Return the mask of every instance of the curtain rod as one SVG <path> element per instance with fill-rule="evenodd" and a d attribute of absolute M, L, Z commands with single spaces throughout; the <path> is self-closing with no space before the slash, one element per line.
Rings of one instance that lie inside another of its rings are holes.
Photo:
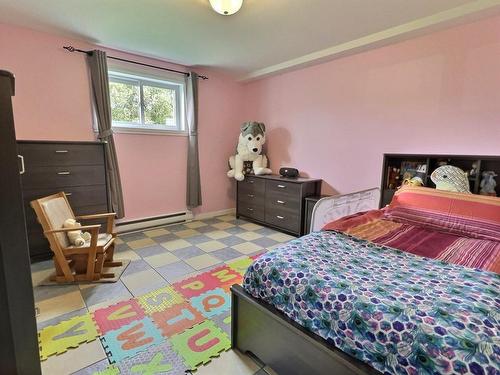
<path fill-rule="evenodd" d="M 120 58 L 119 57 L 107 56 L 108 59 L 111 59 L 120 61 L 134 64 L 153 68 L 166 71 L 173 72 L 178 74 L 182 74 L 188 77 L 190 73 L 176 70 L 157 66 L 126 59 Z M 87 55 L 91 55 L 93 51 L 87 51 L 75 48 L 76 47 L 70 46 L 63 46 L 63 50 L 64 48 L 70 52 L 76 52 L 83 53 Z M 199 78 L 203 80 L 207 80 L 209 78 L 203 75 L 198 75 L 198 79 Z"/>

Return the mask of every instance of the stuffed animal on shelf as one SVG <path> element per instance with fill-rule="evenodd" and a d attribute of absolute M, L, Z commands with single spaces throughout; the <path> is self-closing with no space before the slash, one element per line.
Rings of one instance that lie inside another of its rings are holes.
<path fill-rule="evenodd" d="M 484 171 L 482 174 L 482 179 L 480 185 L 480 194 L 483 195 L 496 196 L 496 186 L 497 184 L 494 178 L 498 176 L 494 171 Z"/>
<path fill-rule="evenodd" d="M 71 244 L 78 247 L 84 246 L 86 241 L 90 241 L 92 235 L 88 232 L 83 232 L 77 228 L 81 227 L 81 224 L 74 219 L 68 219 L 63 223 L 63 228 L 75 228 L 75 231 L 68 231 L 67 234 L 68 239 Z"/>
<path fill-rule="evenodd" d="M 467 193 L 471 193 L 470 190 L 469 181 L 467 175 L 464 171 L 457 167 L 449 165 L 444 165 L 439 167 L 432 172 L 431 177 L 432 182 L 436 185 L 436 189 L 456 192 Z"/>
<path fill-rule="evenodd" d="M 396 189 L 396 186 L 397 188 L 400 177 L 400 169 L 395 167 L 393 167 L 389 169 L 388 178 L 388 183 L 387 187 L 390 189 Z"/>
<path fill-rule="evenodd" d="M 414 177 L 405 179 L 403 182 L 403 185 L 416 186 L 422 186 L 424 185 L 423 181 L 421 177 L 416 176 Z"/>
<path fill-rule="evenodd" d="M 265 135 L 265 126 L 263 123 L 255 122 L 246 122 L 241 125 L 240 133 L 235 155 L 229 158 L 229 165 L 230 169 L 227 173 L 228 177 L 241 181 L 244 179 L 245 174 L 253 174 L 258 175 L 271 174 L 272 172 L 268 167 L 267 169 L 268 161 L 266 155 L 262 154 L 262 148 L 266 140 Z M 251 162 L 252 167 L 249 172 L 248 163 Z"/>

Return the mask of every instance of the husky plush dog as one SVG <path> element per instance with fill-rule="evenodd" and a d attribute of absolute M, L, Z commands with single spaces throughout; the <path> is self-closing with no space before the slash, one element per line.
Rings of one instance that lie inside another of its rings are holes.
<path fill-rule="evenodd" d="M 253 174 L 258 175 L 271 174 L 272 172 L 267 166 L 268 162 L 267 157 L 261 153 L 265 140 L 265 126 L 263 123 L 255 122 L 246 122 L 241 125 L 241 129 L 238 143 L 236 151 L 237 153 L 229 158 L 229 165 L 231 169 L 227 172 L 227 176 L 231 178 L 234 177 L 237 181 L 242 181 L 246 172 L 244 168 L 246 162 L 251 162 L 252 164 Z"/>

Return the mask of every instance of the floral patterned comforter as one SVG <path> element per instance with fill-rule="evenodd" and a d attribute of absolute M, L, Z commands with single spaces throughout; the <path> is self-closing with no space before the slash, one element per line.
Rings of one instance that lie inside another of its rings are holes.
<path fill-rule="evenodd" d="M 314 232 L 260 256 L 249 268 L 244 278 L 244 287 L 250 294 L 271 304 L 298 323 L 324 338 L 345 352 L 369 364 L 381 372 L 391 374 L 500 374 L 500 275 L 477 269 L 471 269 L 407 253 L 333 231 Z"/>

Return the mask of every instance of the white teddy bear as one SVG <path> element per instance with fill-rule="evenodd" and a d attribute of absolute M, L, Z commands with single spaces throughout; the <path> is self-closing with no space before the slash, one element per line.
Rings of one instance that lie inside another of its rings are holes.
<path fill-rule="evenodd" d="M 261 154 L 263 146 L 266 140 L 265 135 L 265 126 L 263 123 L 255 122 L 246 122 L 241 125 L 238 143 L 236 151 L 236 155 L 231 156 L 229 159 L 229 165 L 230 169 L 227 173 L 227 177 L 234 178 L 239 181 L 243 180 L 246 173 L 252 172 L 256 175 L 272 174 L 272 172 L 268 167 L 267 169 L 268 161 L 266 155 Z M 246 169 L 246 163 L 251 163 L 251 168 Z"/>
<path fill-rule="evenodd" d="M 68 231 L 67 234 L 70 243 L 75 246 L 80 247 L 84 246 L 86 241 L 90 241 L 92 235 L 88 232 L 83 232 L 77 228 L 81 227 L 81 224 L 74 219 L 68 219 L 63 223 L 63 228 L 75 228 L 75 231 Z"/>

